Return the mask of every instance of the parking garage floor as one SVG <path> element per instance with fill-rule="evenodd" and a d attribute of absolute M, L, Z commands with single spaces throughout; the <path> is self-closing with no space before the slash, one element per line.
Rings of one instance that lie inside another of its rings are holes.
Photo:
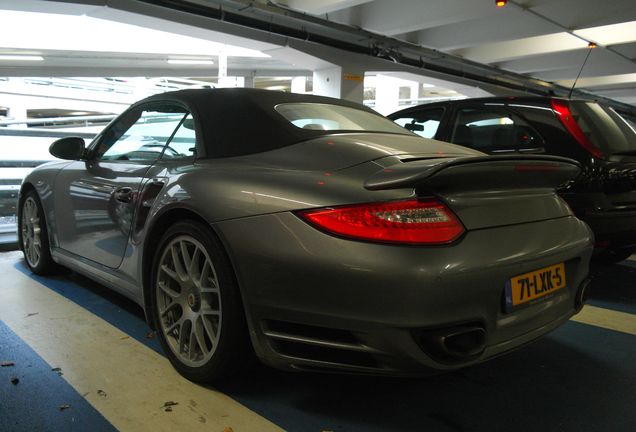
<path fill-rule="evenodd" d="M 277 431 L 527 431 L 636 431 L 636 256 L 622 264 L 595 269 L 590 304 L 570 322 L 538 342 L 503 357 L 458 372 L 421 379 L 399 379 L 287 373 L 262 367 L 215 388 L 200 386 L 179 377 L 162 354 L 157 341 L 144 322 L 141 309 L 128 300 L 72 272 L 47 279 L 29 274 L 19 252 L 2 252 L 0 258 L 0 431 L 148 431 Z"/>

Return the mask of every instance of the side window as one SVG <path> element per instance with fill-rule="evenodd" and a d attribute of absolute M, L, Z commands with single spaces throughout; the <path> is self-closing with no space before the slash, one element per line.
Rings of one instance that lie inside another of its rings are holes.
<path fill-rule="evenodd" d="M 105 161 L 132 161 L 136 162 L 151 161 L 158 159 L 169 139 L 186 114 L 182 109 L 164 108 L 166 109 L 156 108 L 158 109 L 131 110 L 122 117 L 104 134 L 95 151 L 95 158 Z"/>
<path fill-rule="evenodd" d="M 518 151 L 543 152 L 544 141 L 537 132 L 519 116 L 506 110 L 486 108 L 464 108 L 459 110 L 453 131 L 451 142 L 457 144 L 473 148 L 480 151 L 493 153 Z"/>
<path fill-rule="evenodd" d="M 170 159 L 193 158 L 196 156 L 196 137 L 193 118 L 190 113 L 179 126 L 171 140 L 169 142 L 162 156 L 162 159 Z"/>
<path fill-rule="evenodd" d="M 394 120 L 397 124 L 425 138 L 433 138 L 437 132 L 444 111 L 443 108 L 437 108 L 422 111 L 415 114 L 411 117 L 403 117 Z"/>

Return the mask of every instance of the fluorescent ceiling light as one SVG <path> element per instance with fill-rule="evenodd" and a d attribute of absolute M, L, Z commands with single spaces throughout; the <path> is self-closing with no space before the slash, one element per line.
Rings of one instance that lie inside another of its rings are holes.
<path fill-rule="evenodd" d="M 636 41 L 636 21 L 635 21 L 621 23 L 582 29 L 572 31 L 577 35 L 602 45 L 610 45 L 627 43 Z"/>
<path fill-rule="evenodd" d="M 224 44 L 203 39 L 85 16 L 79 16 L 0 10 L 0 48 L 102 52 L 189 55 L 198 55 L 207 56 L 224 54 L 230 57 L 270 57 L 260 51 Z"/>
<path fill-rule="evenodd" d="M 214 64 L 214 61 L 207 59 L 168 59 L 167 62 L 171 64 L 186 65 L 210 65 Z"/>
<path fill-rule="evenodd" d="M 41 56 L 33 55 L 0 55 L 0 61 L 42 61 L 45 59 Z"/>

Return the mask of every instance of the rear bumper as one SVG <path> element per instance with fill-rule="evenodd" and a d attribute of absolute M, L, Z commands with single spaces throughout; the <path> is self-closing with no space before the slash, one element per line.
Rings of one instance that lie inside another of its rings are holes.
<path fill-rule="evenodd" d="M 436 370 L 449 370 L 479 362 L 525 344 L 554 329 L 576 312 L 576 291 L 586 278 L 592 249 L 592 234 L 584 223 L 573 217 L 468 232 L 458 244 L 444 247 L 411 247 L 382 245 L 339 239 L 316 230 L 288 212 L 219 223 L 216 227 L 228 249 L 241 287 L 255 351 L 263 361 L 278 368 L 400 375 L 420 374 Z M 540 302 L 510 313 L 504 312 L 504 286 L 510 277 L 558 263 L 566 262 L 567 287 Z M 421 336 L 437 329 L 477 325 L 485 331 L 485 350 L 464 359 L 449 360 L 439 357 L 422 343 Z"/>

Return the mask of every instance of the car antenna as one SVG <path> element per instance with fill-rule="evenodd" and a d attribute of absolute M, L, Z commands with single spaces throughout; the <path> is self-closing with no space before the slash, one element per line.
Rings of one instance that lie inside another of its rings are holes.
<path fill-rule="evenodd" d="M 568 99 L 571 99 L 573 91 L 577 83 L 586 64 L 593 49 L 597 47 L 597 44 L 593 42 L 589 42 L 588 45 L 588 51 L 584 61 L 574 82 L 570 90 L 568 95 Z"/>

